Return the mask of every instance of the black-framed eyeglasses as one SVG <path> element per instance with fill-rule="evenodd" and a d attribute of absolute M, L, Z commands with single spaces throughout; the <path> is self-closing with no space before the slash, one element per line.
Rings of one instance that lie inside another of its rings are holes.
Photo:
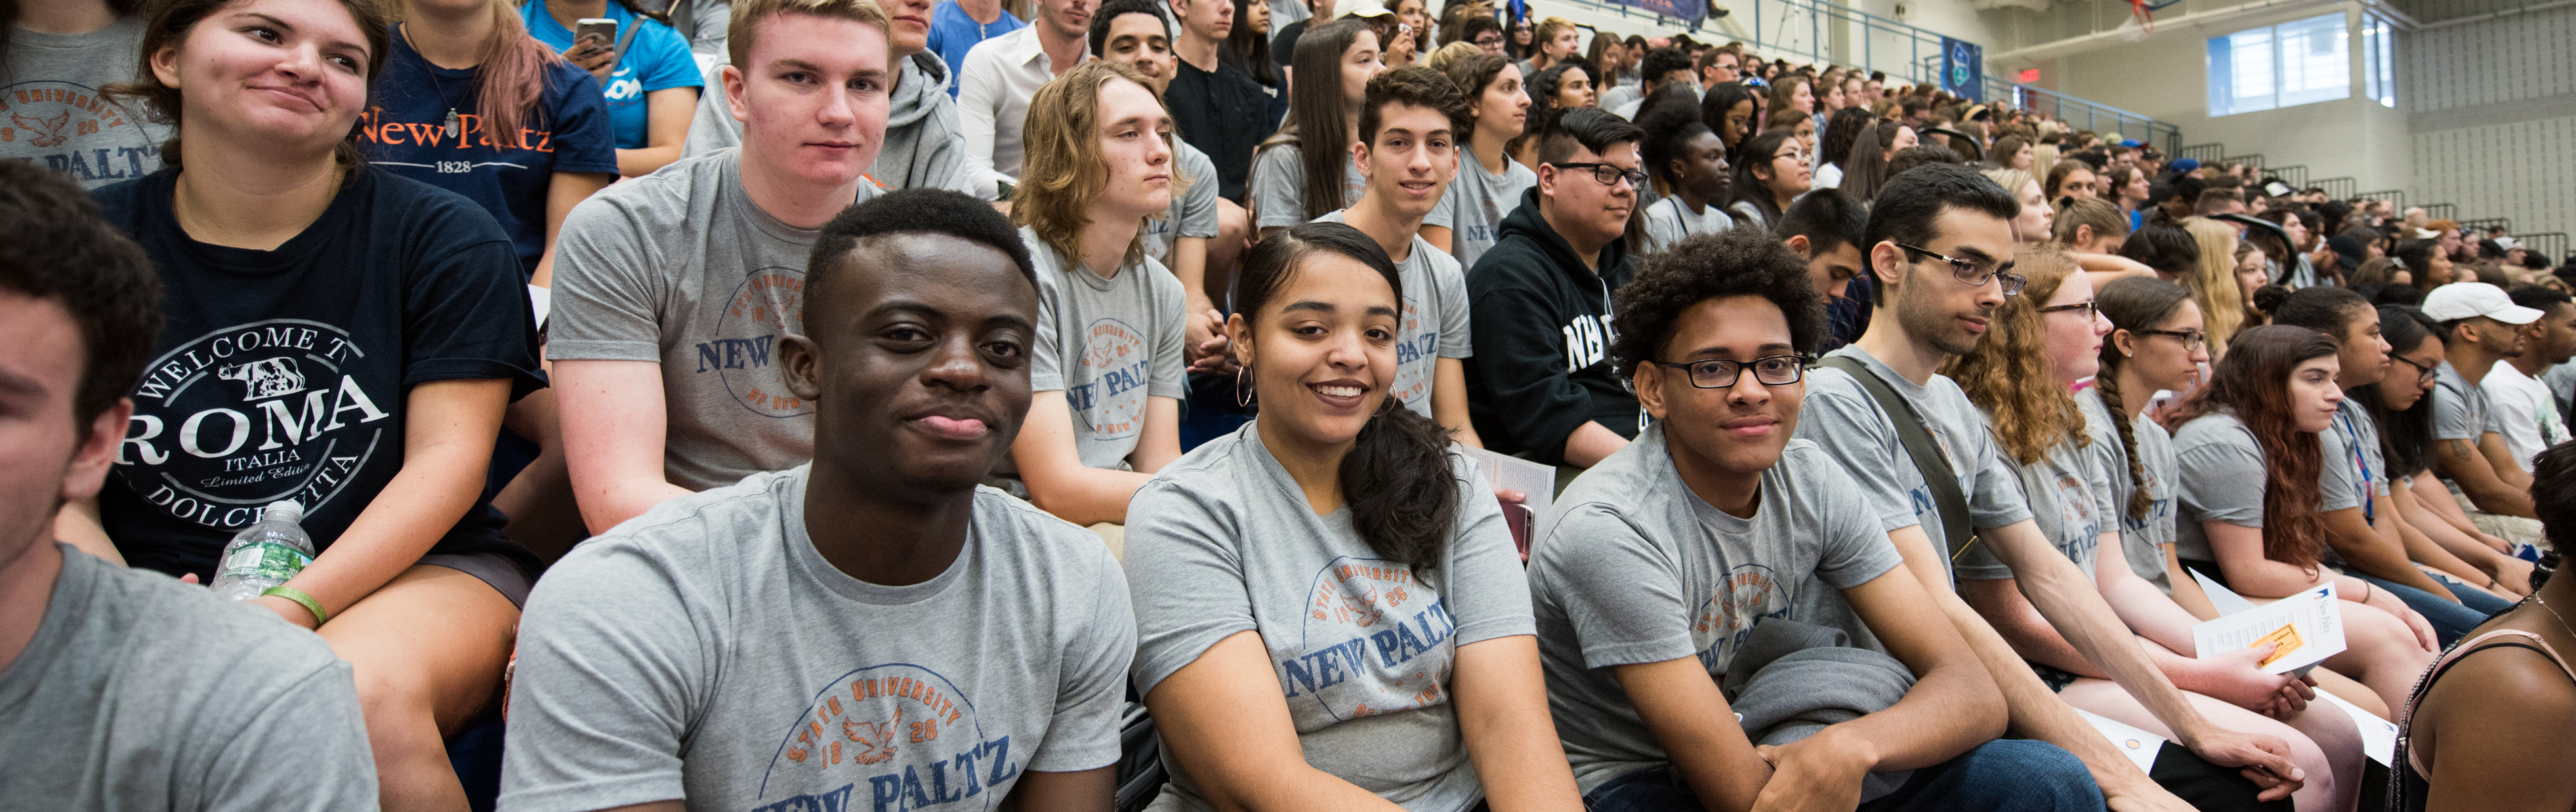
<path fill-rule="evenodd" d="M 2418 370 L 2417 380 L 2419 384 L 2430 384 L 2436 380 L 2438 365 L 2432 366 L 2424 366 L 2402 356 L 2390 355 L 2392 360 L 2402 362 Z"/>
<path fill-rule="evenodd" d="M 2100 309 L 2097 301 L 2089 300 L 2079 303 L 2064 305 L 2040 307 L 2037 312 L 2044 314 L 2068 311 L 2081 311 L 2081 315 L 2089 321 L 2099 315 Z"/>
<path fill-rule="evenodd" d="M 2158 335 L 2176 338 L 2182 342 L 2187 352 L 2201 350 L 2207 346 L 2207 334 L 2203 331 L 2138 330 L 2133 332 L 2140 335 Z"/>
<path fill-rule="evenodd" d="M 1764 356 L 1748 362 L 1719 359 L 1707 359 L 1683 363 L 1655 361 L 1658 366 L 1686 370 L 1692 387 L 1706 389 L 1723 389 L 1736 385 L 1747 366 L 1752 369 L 1755 379 L 1765 385 L 1774 386 L 1794 384 L 1800 381 L 1809 358 L 1799 354 Z"/>
<path fill-rule="evenodd" d="M 1501 34 L 1488 32 L 1483 34 L 1478 35 L 1474 41 L 1478 46 L 1499 44 L 1504 40 Z"/>
<path fill-rule="evenodd" d="M 1602 185 L 1615 188 L 1618 181 L 1624 177 L 1633 189 L 1646 189 L 1650 177 L 1642 171 L 1626 169 L 1612 164 L 1593 162 L 1584 163 L 1573 163 L 1553 164 L 1558 170 L 1589 169 L 1595 180 Z"/>
<path fill-rule="evenodd" d="M 2022 276 L 1974 261 L 1956 258 L 1916 246 L 1902 243 L 1893 243 L 1900 249 L 1944 262 L 1952 266 L 1955 279 L 1971 286 L 1983 286 L 1989 279 L 2000 281 L 2004 296 L 2018 296 L 2028 280 Z"/>

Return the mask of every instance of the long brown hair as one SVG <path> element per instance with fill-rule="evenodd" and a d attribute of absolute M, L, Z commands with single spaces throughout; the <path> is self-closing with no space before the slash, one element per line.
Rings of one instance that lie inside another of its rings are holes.
<path fill-rule="evenodd" d="M 135 99 L 143 103 L 150 120 L 170 126 L 171 136 L 162 144 L 161 159 L 167 168 L 182 168 L 180 128 L 184 95 L 180 89 L 163 84 L 150 67 L 154 55 L 164 48 L 177 49 L 198 22 L 241 0 L 167 0 L 152 6 L 138 52 L 136 79 L 132 82 L 111 84 L 101 89 L 107 95 Z M 364 78 L 371 82 L 380 72 L 389 46 L 390 14 L 380 0 L 337 0 L 352 16 L 368 47 Z M 365 161 L 357 143 L 363 119 L 353 118 L 349 132 L 335 150 L 335 159 L 341 167 L 356 167 Z"/>
<path fill-rule="evenodd" d="M 490 6 L 493 27 L 477 53 L 474 82 L 480 129 L 497 150 L 527 149 L 523 126 L 540 113 L 539 106 L 548 87 L 548 74 L 553 66 L 566 63 L 562 56 L 531 36 L 511 0 L 492 0 Z"/>
<path fill-rule="evenodd" d="M 2176 284 L 2151 277 L 2131 277 L 2115 281 L 2096 290 L 2096 305 L 2117 330 L 2125 330 L 2135 334 L 2152 329 L 2172 318 L 2190 298 L 2189 291 Z M 2143 463 L 2137 451 L 2133 418 L 2126 407 L 2118 374 L 2129 360 L 2107 336 L 2100 353 L 2100 369 L 2093 386 L 2110 415 L 2128 463 L 2131 486 L 2126 514 L 2133 519 L 2144 519 L 2153 502 L 2147 491 Z"/>
<path fill-rule="evenodd" d="M 2029 278 L 2020 296 L 2008 297 L 1993 317 L 1992 329 L 1973 352 L 1947 360 L 1940 371 L 1955 380 L 1971 400 L 1991 412 L 1993 429 L 2003 449 L 2022 465 L 2035 464 L 2062 442 L 2089 445 L 2082 412 L 2066 386 L 2058 382 L 2047 361 L 2045 315 L 2040 310 L 2069 277 L 2080 271 L 2072 254 L 2056 243 L 2022 243 L 2014 252 L 2015 269 Z"/>
<path fill-rule="evenodd" d="M 2166 418 L 2166 425 L 2177 428 L 2208 414 L 2228 411 L 2243 421 L 2263 452 L 2265 463 L 2264 524 L 2262 533 L 2266 558 L 2307 569 L 2316 567 L 2325 548 L 2326 527 L 2320 514 L 2322 454 L 2316 433 L 2299 430 L 2290 414 L 2289 382 L 2298 365 L 2313 359 L 2338 355 L 2339 348 L 2332 339 L 2309 328 L 2268 324 L 2238 333 L 2227 356 L 2219 362 L 2211 381 Z"/>
<path fill-rule="evenodd" d="M 1308 29 L 1300 37 L 1292 57 L 1291 75 L 1307 75 L 1308 81 L 1291 83 L 1290 110 L 1278 131 L 1258 146 L 1258 151 L 1282 147 L 1297 148 L 1304 181 L 1302 220 L 1312 220 L 1345 207 L 1345 172 L 1350 163 L 1350 144 L 1342 142 L 1353 123 L 1343 91 L 1340 63 L 1344 54 L 1362 33 L 1375 33 L 1359 19 L 1342 19 Z"/>
<path fill-rule="evenodd" d="M 1090 212 L 1109 182 L 1106 159 L 1101 147 L 1099 106 L 1102 87 L 1112 81 L 1127 80 L 1153 93 L 1151 83 L 1129 63 L 1092 59 L 1074 67 L 1038 89 L 1031 99 L 1023 133 L 1024 167 L 1010 216 L 1015 224 L 1028 227 L 1058 256 L 1079 263 L 1081 231 L 1092 224 Z M 1122 258 L 1122 265 L 1134 265 L 1144 257 L 1140 230 Z M 1172 193 L 1179 196 L 1187 180 L 1175 174 Z M 1160 93 L 1154 93 L 1158 103 L 1164 102 Z"/>

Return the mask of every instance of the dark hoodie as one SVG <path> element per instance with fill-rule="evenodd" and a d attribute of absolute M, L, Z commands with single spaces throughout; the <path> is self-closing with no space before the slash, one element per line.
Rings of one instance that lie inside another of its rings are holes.
<path fill-rule="evenodd" d="M 1615 370 L 1610 354 L 1611 292 L 1629 281 L 1633 266 L 1621 239 L 1602 248 L 1597 276 L 1540 214 L 1539 191 L 1533 186 L 1497 228 L 1497 242 L 1481 256 L 1467 276 L 1474 349 L 1465 366 L 1472 422 L 1488 448 L 1554 465 L 1562 464 L 1567 438 L 1586 421 L 1595 422 L 1632 440 L 1640 428 L 1639 403 Z"/>

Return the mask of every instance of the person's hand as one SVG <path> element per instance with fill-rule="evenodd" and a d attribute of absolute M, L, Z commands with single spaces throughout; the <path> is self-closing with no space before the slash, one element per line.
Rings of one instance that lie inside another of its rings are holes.
<path fill-rule="evenodd" d="M 2495 582 L 2507 592 L 2513 593 L 2513 599 L 2518 600 L 2534 591 L 2530 580 L 2536 566 L 2531 562 L 2511 557 L 2503 557 L 2498 562 L 2494 577 Z"/>
<path fill-rule="evenodd" d="M 2403 621 L 2414 634 L 2420 647 L 2429 653 L 2437 653 L 2441 650 L 2437 636 L 2429 624 L 2421 615 L 2405 605 L 2394 593 L 2384 589 L 2373 589 L 2367 596 L 2366 605 L 2386 611 Z"/>
<path fill-rule="evenodd" d="M 200 582 L 194 573 L 185 573 L 178 580 L 182 583 L 193 585 L 199 584 Z"/>
<path fill-rule="evenodd" d="M 1410 30 L 1405 30 L 1398 33 L 1382 53 L 1402 55 L 1404 61 L 1408 67 L 1412 61 L 1412 56 L 1416 50 L 1415 46 L 1417 34 Z"/>
<path fill-rule="evenodd" d="M 564 54 L 565 58 L 574 65 L 592 74 L 604 89 L 612 72 L 615 55 L 612 46 L 594 39 L 579 40 Z"/>
<path fill-rule="evenodd" d="M 283 597 L 263 595 L 252 599 L 252 602 L 269 609 L 291 624 L 310 630 L 317 629 L 319 624 L 310 612 L 300 604 Z"/>
<path fill-rule="evenodd" d="M 2260 788 L 2256 800 L 2266 803 L 2286 798 L 2304 785 L 2304 772 L 2291 761 L 2289 743 L 2275 736 L 2243 733 L 2205 724 L 2196 734 L 2188 748 L 2207 761 L 2218 766 L 2239 768 L 2242 775 Z"/>
<path fill-rule="evenodd" d="M 1210 308 L 1192 314 L 1185 319 L 1184 351 L 1189 373 L 1230 373 L 1230 342 L 1222 329 L 1224 319 L 1220 312 Z"/>
<path fill-rule="evenodd" d="M 1841 737 L 1823 733 L 1783 746 L 1758 745 L 1755 751 L 1773 766 L 1774 772 L 1752 807 L 1759 812 L 1788 811 L 1846 812 L 1858 806 L 1862 779 L 1877 760 L 1864 746 L 1843 741 Z"/>
<path fill-rule="evenodd" d="M 2277 719 L 2293 715 L 2304 709 L 2313 694 L 2295 677 L 2283 674 L 2268 674 L 2260 671 L 2260 663 L 2276 649 L 2274 644 L 2267 643 L 2258 646 L 2221 653 L 2198 660 L 2200 673 L 2192 686 L 2192 690 Z"/>
<path fill-rule="evenodd" d="M 2106 807 L 2113 812 L 2197 812 L 2195 808 L 2148 778 L 2143 770 L 2130 770 L 2132 780 L 2099 784 L 2106 801 Z"/>

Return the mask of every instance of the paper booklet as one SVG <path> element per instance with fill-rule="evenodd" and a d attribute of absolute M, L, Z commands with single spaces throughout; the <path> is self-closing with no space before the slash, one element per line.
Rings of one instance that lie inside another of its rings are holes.
<path fill-rule="evenodd" d="M 2194 646 L 2200 658 L 2270 643 L 2277 645 L 2273 652 L 2257 665 L 2264 673 L 2279 674 L 2305 668 L 2347 649 L 2334 583 L 2330 582 L 2278 601 L 2229 614 L 2193 627 Z"/>
<path fill-rule="evenodd" d="M 2135 763 L 2142 772 L 2150 772 L 2162 746 L 2167 740 L 2148 731 L 2077 708 L 2078 713 L 2105 735 L 2112 743 Z"/>
<path fill-rule="evenodd" d="M 2383 765 L 2388 765 L 2393 757 L 2393 750 L 2398 731 L 2394 723 L 2323 690 L 2316 691 L 2316 700 L 2330 703 L 2342 709 L 2355 722 L 2366 756 Z M 2202 585 L 2216 609 L 2229 616 L 2258 608 L 2254 604 L 2213 581 L 2201 573 L 2193 572 L 2193 577 Z M 2202 645 L 2200 638 L 2196 633 L 2195 644 Z"/>
<path fill-rule="evenodd" d="M 1526 559 L 1537 523 L 1544 520 L 1552 506 L 1556 475 L 1555 467 L 1461 444 L 1457 447 L 1474 462 L 1489 484 L 1496 488 L 1520 491 L 1526 497 L 1521 509 L 1505 506 L 1505 517 L 1522 555 Z"/>

